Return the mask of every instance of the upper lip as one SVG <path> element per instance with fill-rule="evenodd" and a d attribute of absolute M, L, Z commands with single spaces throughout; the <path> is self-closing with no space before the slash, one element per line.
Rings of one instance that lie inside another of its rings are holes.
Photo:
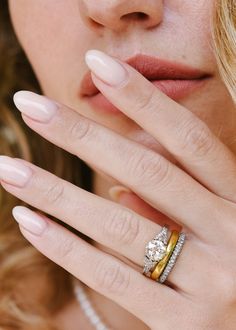
<path fill-rule="evenodd" d="M 185 79 L 189 80 L 203 78 L 209 75 L 205 72 L 201 70 L 185 65 L 185 64 L 167 60 L 156 57 L 151 56 L 142 54 L 137 54 L 123 61 L 130 65 L 138 71 L 145 77 L 150 81 L 157 80 L 162 80 L 171 79 L 169 80 L 178 79 Z M 80 96 L 92 96 L 98 94 L 99 90 L 95 86 L 91 77 L 91 73 L 89 70 L 84 76 L 81 82 L 80 89 Z"/>

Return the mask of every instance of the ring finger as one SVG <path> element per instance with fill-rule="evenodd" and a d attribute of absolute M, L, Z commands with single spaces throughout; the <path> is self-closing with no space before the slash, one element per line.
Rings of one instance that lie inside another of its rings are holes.
<path fill-rule="evenodd" d="M 184 297 L 174 290 L 166 286 L 147 279 L 141 274 L 116 258 L 99 250 L 66 229 L 47 218 L 28 209 L 20 206 L 14 209 L 14 213 L 18 222 L 21 224 L 20 229 L 23 235 L 42 253 L 50 259 L 65 269 L 77 278 L 93 289 L 109 298 L 142 320 L 152 328 L 158 315 L 159 322 L 165 324 L 166 312 L 171 313 L 171 309 L 176 308 L 183 309 Z M 38 223 L 36 227 L 36 233 L 33 224 Z M 22 208 L 25 212 L 22 218 Z M 19 208 L 21 211 L 21 216 L 19 216 Z M 24 229 L 28 226 L 28 230 Z"/>

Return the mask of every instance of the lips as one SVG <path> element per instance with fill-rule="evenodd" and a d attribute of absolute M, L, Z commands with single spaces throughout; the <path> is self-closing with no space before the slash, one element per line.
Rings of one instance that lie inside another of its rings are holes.
<path fill-rule="evenodd" d="M 139 72 L 150 81 L 155 82 L 155 86 L 165 86 L 165 80 L 173 80 L 177 83 L 177 81 L 184 80 L 186 81 L 191 80 L 199 80 L 205 78 L 210 75 L 205 72 L 195 68 L 193 68 L 181 63 L 173 62 L 158 58 L 147 55 L 138 54 L 124 61 L 135 69 Z M 91 77 L 91 71 L 87 72 L 82 80 L 80 88 L 80 97 L 89 96 L 94 96 L 99 93 L 100 93 L 94 84 Z M 165 92 L 165 88 L 161 89 Z"/>

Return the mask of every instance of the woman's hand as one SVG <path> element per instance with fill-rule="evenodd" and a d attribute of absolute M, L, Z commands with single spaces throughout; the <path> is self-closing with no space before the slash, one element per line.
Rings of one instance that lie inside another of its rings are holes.
<path fill-rule="evenodd" d="M 167 215 L 182 226 L 187 238 L 177 262 L 168 278 L 168 285 L 158 283 L 142 274 L 145 244 L 161 229 L 160 225 L 124 206 L 81 189 L 26 161 L 3 156 L 0 157 L 0 174 L 2 186 L 9 192 L 33 206 L 61 220 L 100 243 L 110 248 L 129 259 L 138 267 L 133 268 L 112 255 L 106 253 L 91 245 L 60 225 L 40 214 L 21 206 L 14 208 L 14 216 L 19 223 L 22 234 L 43 254 L 61 266 L 90 287 L 114 301 L 146 323 L 152 329 L 223 329 L 232 330 L 236 328 L 236 179 L 236 158 L 228 148 L 214 136 L 206 124 L 187 109 L 172 100 L 155 87 L 139 73 L 127 64 L 123 64 L 128 75 L 117 72 L 112 76 L 108 70 L 118 70 L 120 61 L 114 64 L 111 58 L 95 51 L 91 53 L 88 62 L 91 69 L 97 70 L 96 75 L 101 74 L 103 81 L 93 75 L 94 82 L 99 90 L 116 106 L 162 144 L 173 154 L 186 171 L 176 166 L 161 155 L 102 126 L 67 107 L 50 101 L 48 98 L 27 92 L 18 92 L 15 96 L 15 103 L 23 113 L 22 117 L 27 125 L 48 140 L 103 171 L 129 188 L 148 204 Z M 102 56 L 94 67 L 91 58 L 98 53 Z M 122 78 L 126 80 L 116 88 L 114 77 Z M 109 78 L 111 83 L 109 87 L 104 81 Z"/>

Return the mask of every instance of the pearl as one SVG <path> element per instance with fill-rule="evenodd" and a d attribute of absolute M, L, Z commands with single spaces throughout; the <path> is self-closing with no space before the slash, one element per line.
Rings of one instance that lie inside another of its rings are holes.
<path fill-rule="evenodd" d="M 82 285 L 78 282 L 74 284 L 74 290 L 75 296 L 77 300 L 80 304 L 81 308 L 85 315 L 89 320 L 96 330 L 110 330 L 102 321 L 100 317 L 97 313 L 89 300 L 89 299 Z"/>

